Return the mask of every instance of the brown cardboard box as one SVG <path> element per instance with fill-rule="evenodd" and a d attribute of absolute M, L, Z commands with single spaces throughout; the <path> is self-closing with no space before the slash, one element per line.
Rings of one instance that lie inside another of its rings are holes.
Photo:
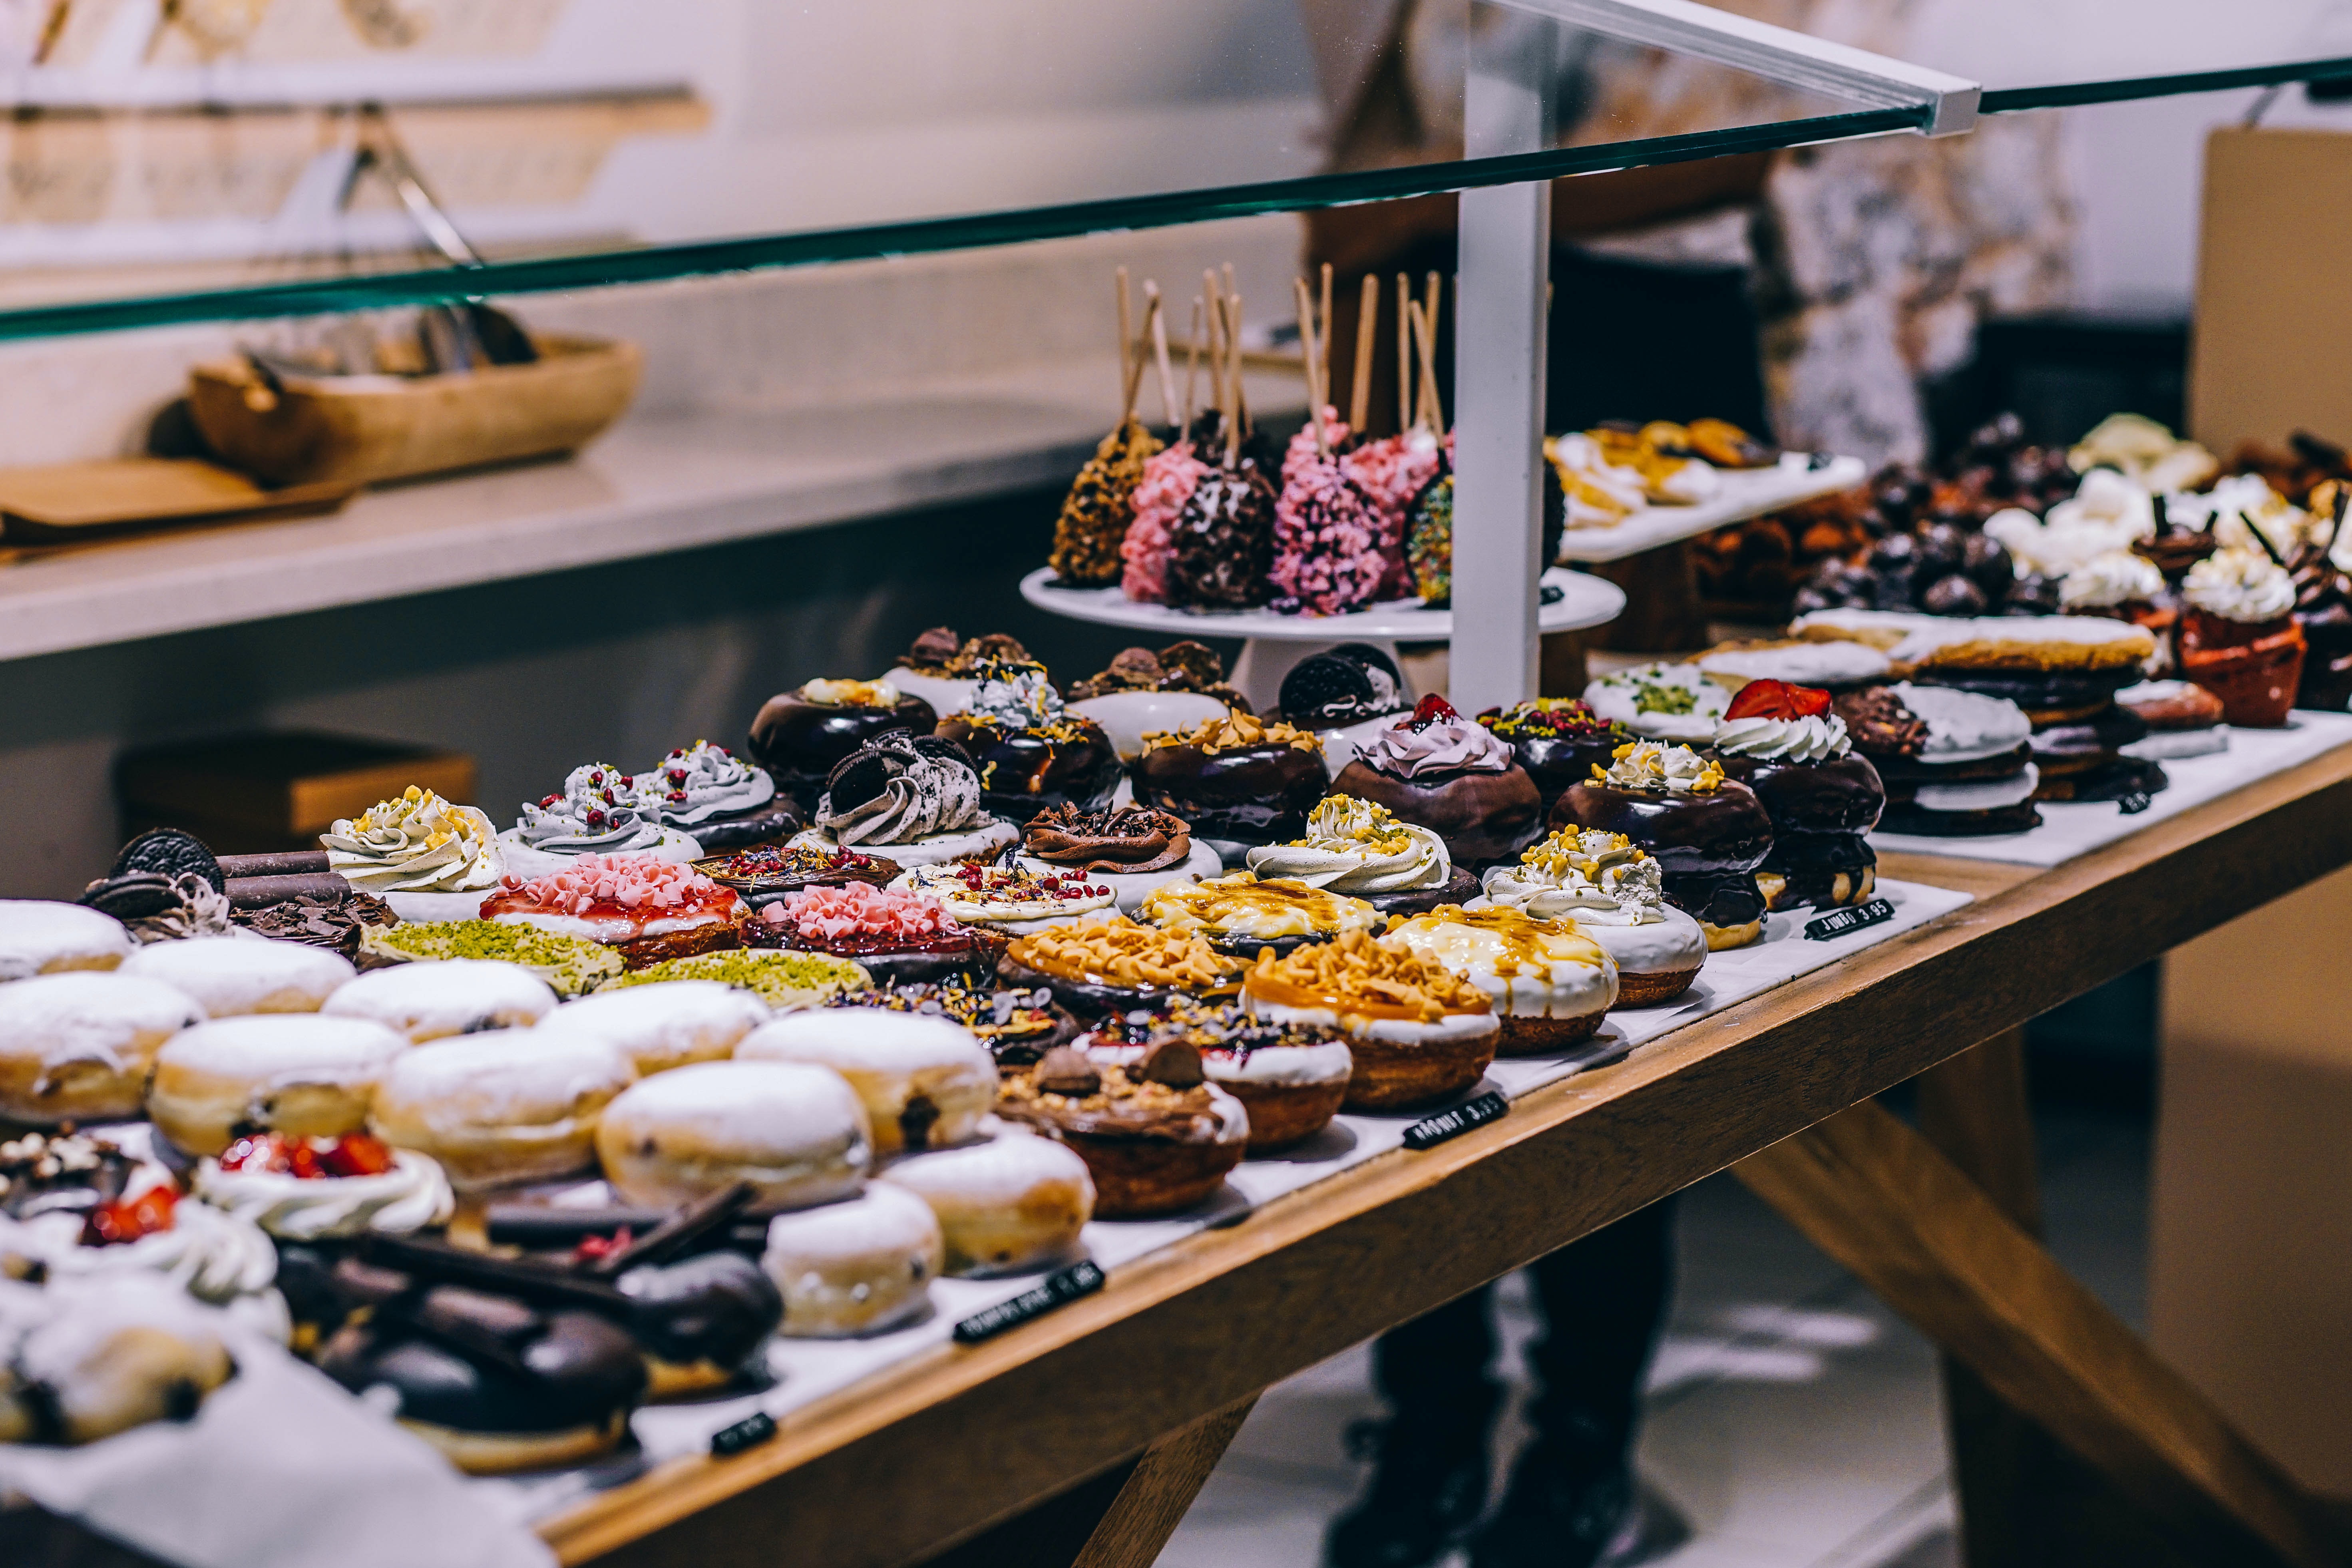
<path fill-rule="evenodd" d="M 195 834 L 217 853 L 249 853 L 273 849 L 314 848 L 319 833 L 415 784 L 461 804 L 472 801 L 478 773 L 472 757 L 419 745 L 308 731 L 247 734 L 127 752 L 116 764 L 116 789 L 128 835 L 153 826 L 176 826 Z"/>

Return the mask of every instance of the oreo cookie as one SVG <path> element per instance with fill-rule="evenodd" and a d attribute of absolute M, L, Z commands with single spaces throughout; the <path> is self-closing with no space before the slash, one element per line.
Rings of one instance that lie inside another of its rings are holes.
<path fill-rule="evenodd" d="M 1298 727 L 1318 729 L 1337 727 L 1404 710 L 1403 680 L 1398 668 L 1386 653 L 1370 644 L 1346 643 L 1303 658 L 1285 675 L 1277 695 L 1283 719 Z"/>
<path fill-rule="evenodd" d="M 201 878 L 216 892 L 226 891 L 226 878 L 218 860 L 202 841 L 182 829 L 165 827 L 144 830 L 122 847 L 110 872 L 110 880 L 145 872 L 169 880 L 190 872 Z"/>

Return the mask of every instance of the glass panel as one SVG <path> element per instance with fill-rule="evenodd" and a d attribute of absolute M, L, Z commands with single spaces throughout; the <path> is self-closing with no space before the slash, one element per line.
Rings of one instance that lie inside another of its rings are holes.
<path fill-rule="evenodd" d="M 2223 5 L 2202 0 L 1934 0 L 1915 9 L 1910 35 L 1892 49 L 1902 58 L 1984 83 L 1987 111 L 2122 100 L 2352 73 L 2352 12 L 2332 0 L 2245 0 Z"/>

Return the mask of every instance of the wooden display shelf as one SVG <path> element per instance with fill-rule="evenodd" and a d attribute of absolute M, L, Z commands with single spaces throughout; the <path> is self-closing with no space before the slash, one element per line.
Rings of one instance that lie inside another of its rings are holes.
<path fill-rule="evenodd" d="M 2274 775 L 2052 870 L 1910 855 L 1885 859 L 1887 875 L 1973 892 L 1975 903 L 1517 1101 L 1504 1119 L 1431 1151 L 1384 1155 L 1116 1272 L 1104 1290 L 982 1346 L 940 1349 L 782 1418 L 776 1438 L 735 1458 L 679 1459 L 572 1509 L 543 1527 L 563 1561 L 728 1568 L 774 1562 L 870 1568 L 918 1562 L 1060 1498 L 1024 1524 L 989 1536 L 990 1560 L 1073 1562 L 1060 1513 L 1081 1512 L 1079 1563 L 1149 1563 L 1259 1390 L 1715 1172 L 1731 1167 L 1967 1364 L 1997 1404 L 2024 1413 L 2102 1473 L 2188 1562 L 2352 1563 L 2318 1506 L 2272 1467 L 2041 1253 L 2001 1161 L 2023 1131 L 2013 1072 L 1945 1073 L 1929 1141 L 1877 1110 L 1872 1097 L 1972 1048 L 2252 908 L 2352 861 L 2352 748 Z M 1025 1535 L 1035 1551 L 997 1553 Z"/>

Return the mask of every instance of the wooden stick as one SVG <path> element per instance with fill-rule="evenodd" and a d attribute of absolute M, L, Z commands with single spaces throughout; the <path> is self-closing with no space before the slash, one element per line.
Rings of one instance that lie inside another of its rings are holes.
<path fill-rule="evenodd" d="M 1212 383 L 1212 402 L 1218 410 L 1222 420 L 1229 420 L 1227 390 L 1225 384 L 1224 322 L 1222 290 L 1214 268 L 1204 268 L 1204 292 L 1207 319 L 1207 341 Z"/>
<path fill-rule="evenodd" d="M 1411 315 L 1412 292 L 1408 275 L 1400 272 L 1396 277 L 1397 310 L 1397 362 L 1396 372 L 1400 433 L 1410 432 L 1415 422 L 1413 389 L 1415 379 L 1412 369 L 1413 358 Z"/>
<path fill-rule="evenodd" d="M 1371 363 L 1381 291 L 1377 277 L 1368 273 L 1363 279 L 1360 295 L 1360 310 L 1351 391 L 1350 426 L 1360 440 L 1369 416 Z"/>
<path fill-rule="evenodd" d="M 1237 292 L 1225 296 L 1223 305 L 1227 317 L 1227 343 L 1229 362 L 1229 384 L 1233 399 L 1233 406 L 1227 416 L 1227 468 L 1237 466 L 1244 423 L 1247 416 L 1242 384 L 1241 333 L 1242 300 Z"/>
<path fill-rule="evenodd" d="M 1318 454 L 1327 459 L 1330 454 L 1323 413 L 1324 398 L 1317 355 L 1314 350 L 1313 304 L 1305 279 L 1295 279 L 1295 288 L 1307 349 L 1304 362 L 1309 401 L 1308 422 L 1313 431 Z"/>
<path fill-rule="evenodd" d="M 1139 353 L 1133 353 L 1129 357 L 1129 362 L 1123 389 L 1123 398 L 1120 428 L 1133 419 L 1135 405 L 1139 396 L 1143 375 L 1148 365 L 1147 357 Z"/>
<path fill-rule="evenodd" d="M 1195 417 L 1197 378 L 1202 355 L 1204 323 L 1203 302 L 1197 295 L 1192 308 L 1188 350 L 1188 363 L 1183 406 L 1183 425 L 1180 429 L 1179 439 L 1188 438 Z"/>
<path fill-rule="evenodd" d="M 1120 384 L 1129 408 L 1132 403 L 1130 361 L 1134 341 L 1128 269 L 1122 265 L 1116 271 L 1119 344 L 1119 366 Z"/>
<path fill-rule="evenodd" d="M 1177 417 L 1177 406 L 1164 320 L 1163 300 L 1156 282 L 1147 280 L 1145 287 L 1147 300 L 1147 328 L 1152 339 L 1162 403 L 1163 421 L 1172 423 Z"/>
<path fill-rule="evenodd" d="M 1324 262 L 1320 268 L 1318 363 L 1318 384 L 1324 389 L 1323 395 L 1326 401 L 1329 399 L 1331 384 L 1330 366 L 1330 338 L 1333 300 L 1334 268 L 1331 263 Z"/>
<path fill-rule="evenodd" d="M 1412 305 L 1414 330 L 1421 370 L 1420 416 L 1434 435 L 1442 438 L 1445 431 L 1444 417 L 1436 377 L 1433 324 L 1430 313 L 1418 300 Z"/>

